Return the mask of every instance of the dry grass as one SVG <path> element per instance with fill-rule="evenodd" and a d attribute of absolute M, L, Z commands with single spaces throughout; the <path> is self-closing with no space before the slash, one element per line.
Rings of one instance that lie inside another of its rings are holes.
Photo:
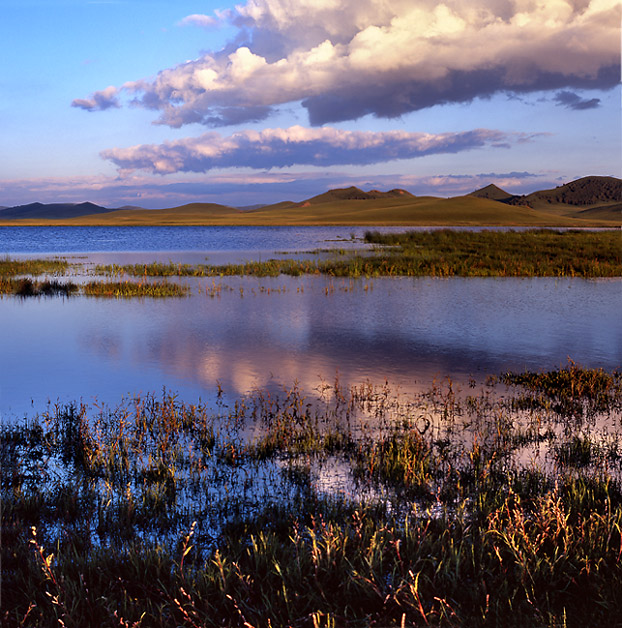
<path fill-rule="evenodd" d="M 572 207 L 569 208 L 570 215 L 507 205 L 488 199 L 465 196 L 447 199 L 432 197 L 389 198 L 325 202 L 305 207 L 291 203 L 281 203 L 256 210 L 243 212 L 226 206 L 204 203 L 197 203 L 164 210 L 124 210 L 64 220 L 25 220 L 1 221 L 0 225 L 109 225 L 247 225 L 251 226 L 342 225 L 367 225 L 472 226 L 476 225 L 527 226 L 613 226 L 610 215 L 597 215 L 581 214 Z"/>

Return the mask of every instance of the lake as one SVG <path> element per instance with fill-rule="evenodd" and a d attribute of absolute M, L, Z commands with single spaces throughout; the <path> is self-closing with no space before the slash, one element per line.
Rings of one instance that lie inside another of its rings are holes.
<path fill-rule="evenodd" d="M 480 382 L 488 375 L 510 370 L 555 368 L 566 364 L 569 358 L 587 367 L 617 368 L 622 360 L 622 281 L 570 279 L 410 278 L 336 279 L 320 276 L 268 278 L 184 278 L 180 281 L 192 287 L 192 297 L 177 299 L 106 300 L 83 297 L 21 299 L 7 296 L 0 300 L 0 324 L 3 335 L 0 413 L 5 422 L 46 410 L 48 403 L 77 401 L 117 404 L 122 397 L 170 389 L 187 401 L 213 401 L 220 386 L 231 399 L 257 387 L 289 386 L 296 380 L 306 392 L 338 376 L 344 384 L 387 381 L 405 390 L 427 387 L 436 378 L 449 376 L 466 387 L 471 377 Z M 278 254 L 301 254 L 318 249 L 358 247 L 366 228 L 356 227 L 246 227 L 12 228 L 0 228 L 0 255 L 61 255 L 88 268 L 94 263 L 169 260 L 194 263 L 266 258 Z"/>

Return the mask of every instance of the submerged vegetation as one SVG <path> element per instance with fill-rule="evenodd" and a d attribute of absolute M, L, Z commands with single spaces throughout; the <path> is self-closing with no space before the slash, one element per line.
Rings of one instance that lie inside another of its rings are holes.
<path fill-rule="evenodd" d="M 571 365 L 549 373 L 509 373 L 491 380 L 482 390 L 459 391 L 449 379 L 435 384 L 428 392 L 406 396 L 370 384 L 344 389 L 337 380 L 307 394 L 296 386 L 277 394 L 261 390 L 231 403 L 221 397 L 215 409 L 184 403 L 164 390 L 161 397 L 136 398 L 114 408 L 67 405 L 18 424 L 2 426 L 2 615 L 6 626 L 351 626 L 555 626 L 616 625 L 622 611 L 622 375 Z"/>
<path fill-rule="evenodd" d="M 510 277 L 542 276 L 599 277 L 622 277 L 622 250 L 619 231 L 567 231 L 549 230 L 505 231 L 459 231 L 447 229 L 428 231 L 413 231 L 396 234 L 366 233 L 365 241 L 379 246 L 373 251 L 340 255 L 327 259 L 276 259 L 239 264 L 213 265 L 165 264 L 161 263 L 99 266 L 96 270 L 101 273 L 140 276 L 219 276 L 237 275 L 264 276 L 319 274 L 342 277 L 415 276 L 446 277 L 450 276 L 481 277 L 491 276 Z"/>

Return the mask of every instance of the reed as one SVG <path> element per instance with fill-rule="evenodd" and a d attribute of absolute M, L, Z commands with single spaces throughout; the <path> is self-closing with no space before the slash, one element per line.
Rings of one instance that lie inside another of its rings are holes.
<path fill-rule="evenodd" d="M 311 392 L 295 386 L 277 393 L 260 390 L 235 401 L 220 400 L 215 409 L 184 403 L 171 393 L 131 399 L 113 408 L 72 404 L 0 429 L 2 477 L 2 619 L 6 626 L 370 626 L 554 626 L 617 625 L 622 607 L 622 480 L 620 434 L 621 375 L 570 365 L 548 373 L 511 373 L 492 379 L 482 391 L 460 391 L 451 380 L 440 381 L 421 394 L 398 395 L 387 385 L 344 388 L 338 380 Z M 552 387 L 556 394 L 587 402 L 606 396 L 590 413 L 576 413 L 573 405 L 524 402 Z M 336 468 L 343 469 L 341 482 L 326 487 L 324 480 Z"/>

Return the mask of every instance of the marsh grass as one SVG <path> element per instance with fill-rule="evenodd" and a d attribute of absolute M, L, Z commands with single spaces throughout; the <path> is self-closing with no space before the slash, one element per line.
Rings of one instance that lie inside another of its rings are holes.
<path fill-rule="evenodd" d="M 80 285 L 70 281 L 60 282 L 56 280 L 35 281 L 29 278 L 16 279 L 0 277 L 0 294 L 9 294 L 24 298 L 47 296 L 59 296 L 68 297 L 72 295 L 81 294 L 92 297 L 115 298 L 148 297 L 148 298 L 181 297 L 190 295 L 190 287 L 164 281 L 147 283 L 128 281 L 117 282 L 99 281 L 93 281 Z"/>
<path fill-rule="evenodd" d="M 71 281 L 59 281 L 55 279 L 36 280 L 32 277 L 42 274 L 52 274 L 56 275 L 66 273 L 70 266 L 66 260 L 58 259 L 47 260 L 43 259 L 15 260 L 8 257 L 0 261 L 0 295 L 7 294 L 21 297 L 62 296 L 66 297 L 80 293 L 89 296 L 112 298 L 147 297 L 157 298 L 162 297 L 180 297 L 189 295 L 191 289 L 187 286 L 173 283 L 166 281 L 122 281 L 114 282 L 97 280 L 82 284 L 77 284 Z"/>
<path fill-rule="evenodd" d="M 446 277 L 450 276 L 481 277 L 495 276 L 502 277 L 566 276 L 573 277 L 622 277 L 622 248 L 620 244 L 620 233 L 616 231 L 559 231 L 547 229 L 520 231 L 459 231 L 448 229 L 429 231 L 414 231 L 395 234 L 366 233 L 366 243 L 378 245 L 374 251 L 365 253 L 336 251 L 330 259 L 276 259 L 238 264 L 216 265 L 152 264 L 98 266 L 96 271 L 103 274 L 143 276 L 221 276 L 242 275 L 262 277 L 273 277 L 282 274 L 296 276 L 307 274 L 320 274 L 341 277 L 418 276 Z"/>
<path fill-rule="evenodd" d="M 460 231 L 443 229 L 431 231 L 412 231 L 399 234 L 382 234 L 369 231 L 364 238 L 367 242 L 384 246 L 397 247 L 394 257 L 399 266 L 401 274 L 429 274 L 433 276 L 543 276 L 618 277 L 622 275 L 622 250 L 619 231 L 560 231 L 547 229 L 520 231 Z"/>
<path fill-rule="evenodd" d="M 78 292 L 79 288 L 74 282 L 60 282 L 57 280 L 34 281 L 28 277 L 20 279 L 16 279 L 9 277 L 0 277 L 0 294 L 12 294 L 22 297 L 59 296 L 67 297 Z"/>
<path fill-rule="evenodd" d="M 69 263 L 63 259 L 35 259 L 17 260 L 9 257 L 0 259 L 0 277 L 9 277 L 19 275 L 30 275 L 34 276 L 44 274 L 65 274 L 70 267 Z"/>
<path fill-rule="evenodd" d="M 100 281 L 91 281 L 82 286 L 83 295 L 96 297 L 113 298 L 148 297 L 153 298 L 178 297 L 188 296 L 190 292 L 190 287 L 166 281 L 150 282 L 120 281 L 116 282 Z"/>
<path fill-rule="evenodd" d="M 215 409 L 183 403 L 170 393 L 128 400 L 116 408 L 63 405 L 35 418 L 2 427 L 2 615 L 6 626 L 424 626 L 615 626 L 622 609 L 622 512 L 619 373 L 585 370 L 571 363 L 559 372 L 504 374 L 505 382 L 493 380 L 480 392 L 461 393 L 450 380 L 440 381 L 423 394 L 406 396 L 368 384 L 345 390 L 337 380 L 307 394 L 296 385 L 279 393 L 259 390 L 230 404 L 221 398 Z M 579 401 L 605 389 L 608 399 L 590 415 L 575 413 L 575 404 L 539 404 L 542 386 Z M 337 462 L 350 470 L 344 486 L 323 487 L 321 479 Z M 497 395 L 497 387 L 509 383 L 517 388 L 517 396 Z"/>

